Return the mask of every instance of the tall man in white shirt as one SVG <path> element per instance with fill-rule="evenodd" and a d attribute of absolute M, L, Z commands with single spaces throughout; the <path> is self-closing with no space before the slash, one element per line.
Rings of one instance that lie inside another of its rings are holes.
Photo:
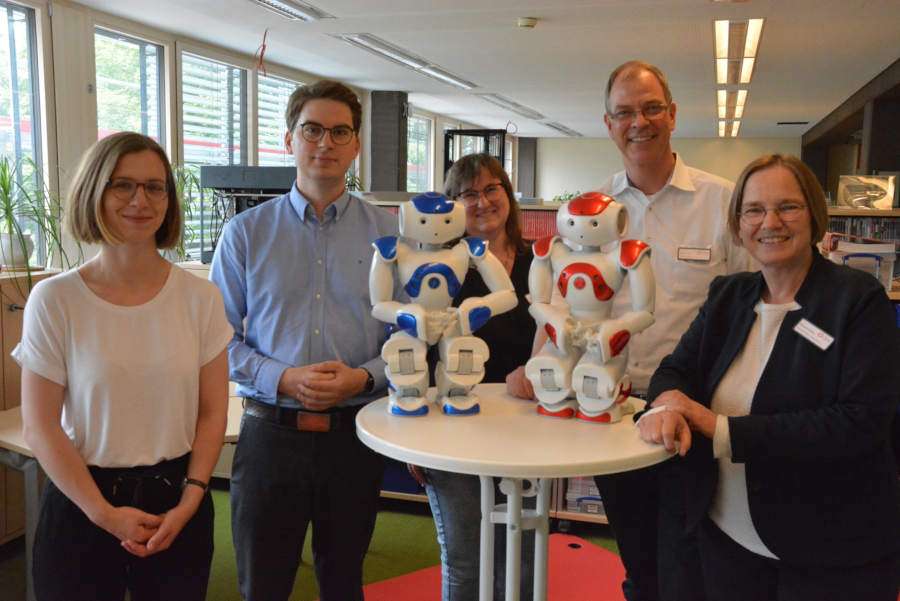
<path fill-rule="evenodd" d="M 630 340 L 628 369 L 635 394 L 645 394 L 650 377 L 664 356 L 670 354 L 706 299 L 709 282 L 716 276 L 749 269 L 748 253 L 734 244 L 727 228 L 727 210 L 733 186 L 732 182 L 690 167 L 671 149 L 670 138 L 675 128 L 676 108 L 664 74 L 655 66 L 638 61 L 628 61 L 613 71 L 607 83 L 604 121 L 623 158 L 625 170 L 614 175 L 598 189 L 617 198 L 628 210 L 629 222 L 625 237 L 642 239 L 652 246 L 651 260 L 656 280 L 655 324 Z M 693 536 L 684 532 L 684 495 L 659 495 L 661 479 L 666 491 L 680 490 L 677 458 L 652 468 L 596 479 L 627 572 L 623 588 L 628 601 L 696 601 L 705 599 L 702 576 Z M 618 314 L 630 308 L 630 294 L 624 289 L 615 296 L 614 314 Z"/>

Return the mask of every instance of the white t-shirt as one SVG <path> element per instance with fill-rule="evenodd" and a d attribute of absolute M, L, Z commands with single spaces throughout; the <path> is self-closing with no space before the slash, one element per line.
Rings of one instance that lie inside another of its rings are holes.
<path fill-rule="evenodd" d="M 32 291 L 26 304 L 22 340 L 11 353 L 18 363 L 41 376 L 65 387 L 62 427 L 88 466 L 115 467 L 151 465 L 183 455 L 192 449 L 198 413 L 200 368 L 219 355 L 234 334 L 225 316 L 222 296 L 214 285 L 173 265 L 162 289 L 151 301 L 139 306 L 118 306 L 101 299 L 89 289 L 76 269 L 39 282 Z"/>
<path fill-rule="evenodd" d="M 680 156 L 676 155 L 676 164 L 669 181 L 661 190 L 649 197 L 630 184 L 624 171 L 618 173 L 605 182 L 598 190 L 615 197 L 628 211 L 628 228 L 623 238 L 638 238 L 651 245 L 651 262 L 656 283 L 654 325 L 633 337 L 629 340 L 628 371 L 636 392 L 646 392 L 650 378 L 663 358 L 672 352 L 707 297 L 709 285 L 715 276 L 745 271 L 751 269 L 751 259 L 743 248 L 734 244 L 727 226 L 728 209 L 733 184 L 727 180 L 685 165 Z M 631 310 L 631 296 L 627 283 L 614 297 L 613 317 Z"/>

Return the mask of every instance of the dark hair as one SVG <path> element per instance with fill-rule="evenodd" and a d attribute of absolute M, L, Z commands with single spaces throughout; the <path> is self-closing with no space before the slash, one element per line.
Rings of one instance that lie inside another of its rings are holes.
<path fill-rule="evenodd" d="M 286 125 L 289 132 L 293 132 L 304 106 L 309 100 L 320 99 L 332 100 L 347 105 L 351 112 L 353 129 L 358 132 L 361 126 L 362 108 L 357 95 L 349 88 L 340 82 L 329 80 L 323 80 L 313 84 L 305 85 L 296 88 L 289 98 L 285 114 Z"/>
<path fill-rule="evenodd" d="M 636 60 L 632 60 L 619 65 L 609 76 L 606 87 L 605 100 L 605 111 L 610 114 L 612 108 L 609 104 L 609 100 L 612 88 L 617 78 L 621 77 L 629 77 L 643 71 L 649 72 L 655 76 L 661 85 L 666 103 L 671 104 L 673 99 L 666 76 L 660 68 L 647 62 Z"/>
<path fill-rule="evenodd" d="M 168 201 L 165 217 L 155 234 L 156 248 L 172 248 L 180 241 L 183 217 L 171 165 L 162 147 L 151 138 L 136 132 L 118 132 L 95 142 L 83 156 L 73 179 L 67 201 L 67 225 L 74 238 L 82 242 L 114 244 L 120 242 L 113 231 L 109 229 L 103 218 L 102 201 L 106 187 L 121 157 L 132 153 L 150 150 L 160 158 L 165 170 Z"/>
<path fill-rule="evenodd" d="M 814 173 L 798 158 L 792 155 L 768 154 L 754 160 L 746 166 L 739 176 L 732 194 L 729 208 L 728 221 L 728 227 L 735 240 L 739 241 L 740 223 L 740 217 L 746 183 L 750 176 L 759 171 L 775 166 L 782 166 L 793 174 L 800 187 L 811 216 L 811 243 L 813 247 L 822 239 L 827 229 L 828 223 L 827 207 L 824 193 Z"/>
<path fill-rule="evenodd" d="M 509 177 L 498 160 L 489 154 L 485 153 L 465 155 L 453 163 L 446 176 L 444 186 L 444 193 L 448 198 L 455 199 L 471 185 L 483 169 L 499 180 L 508 197 L 509 211 L 505 226 L 505 230 L 509 241 L 517 253 L 526 251 L 527 247 L 522 234 L 520 212 Z"/>

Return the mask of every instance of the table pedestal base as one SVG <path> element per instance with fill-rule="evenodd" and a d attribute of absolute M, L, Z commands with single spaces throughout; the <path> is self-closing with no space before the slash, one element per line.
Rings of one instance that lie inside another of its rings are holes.
<path fill-rule="evenodd" d="M 505 601 L 520 601 L 521 538 L 523 530 L 535 530 L 534 601 L 546 601 L 549 528 L 549 505 L 551 493 L 552 479 L 546 478 L 536 480 L 537 505 L 535 510 L 523 509 L 523 479 L 513 478 L 502 478 L 500 486 L 501 490 L 507 497 L 507 504 L 495 504 L 493 477 L 481 476 L 481 523 L 480 562 L 479 601 L 492 601 L 494 576 L 494 524 L 501 523 L 507 526 Z M 535 492 L 528 492 L 526 496 L 533 496 Z"/>

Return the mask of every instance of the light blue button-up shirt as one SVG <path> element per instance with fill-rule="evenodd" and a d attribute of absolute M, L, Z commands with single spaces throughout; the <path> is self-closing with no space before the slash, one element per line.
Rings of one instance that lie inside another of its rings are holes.
<path fill-rule="evenodd" d="M 349 366 L 366 368 L 375 378 L 375 394 L 347 399 L 341 405 L 357 405 L 381 394 L 386 382 L 380 351 L 386 337 L 385 325 L 372 317 L 367 277 L 373 253 L 371 242 L 382 236 L 398 235 L 397 216 L 345 193 L 325 209 L 322 222 L 295 185 L 290 192 L 234 217 L 225 226 L 215 252 L 210 277 L 223 293 L 227 318 L 236 332 L 229 346 L 230 378 L 238 384 L 237 394 L 288 407 L 299 407 L 297 400 L 277 393 L 278 385 L 285 368 L 338 359 Z"/>

